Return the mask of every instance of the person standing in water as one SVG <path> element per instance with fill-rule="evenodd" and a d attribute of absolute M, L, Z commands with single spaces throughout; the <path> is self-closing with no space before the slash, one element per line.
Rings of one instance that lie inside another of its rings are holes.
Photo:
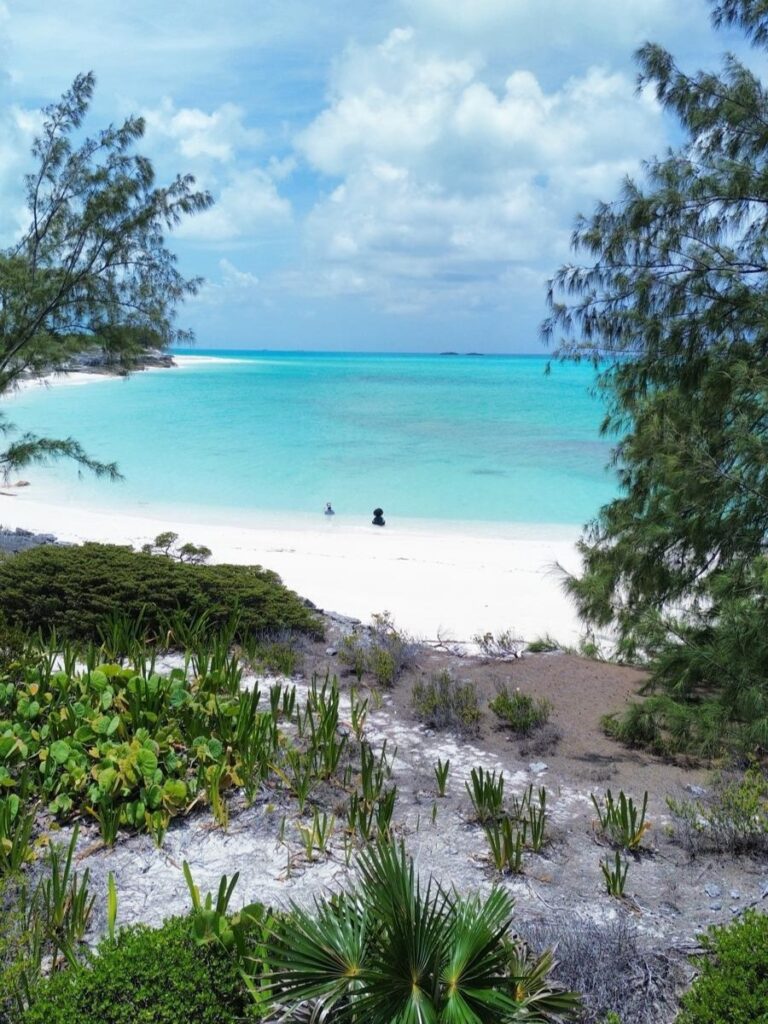
<path fill-rule="evenodd" d="M 383 517 L 383 511 L 380 507 L 373 510 L 373 517 L 372 524 L 378 526 L 385 526 L 385 521 Z"/>
<path fill-rule="evenodd" d="M 326 516 L 330 516 L 335 515 L 335 513 L 330 502 L 327 502 L 325 508 L 324 513 Z"/>

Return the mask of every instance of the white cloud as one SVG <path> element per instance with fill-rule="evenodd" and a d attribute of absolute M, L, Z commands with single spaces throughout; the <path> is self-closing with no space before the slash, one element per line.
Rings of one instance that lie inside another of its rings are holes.
<path fill-rule="evenodd" d="M 263 133 L 256 129 L 246 127 L 243 122 L 245 115 L 243 108 L 231 103 L 224 103 L 211 113 L 207 113 L 200 109 L 187 107 L 176 108 L 172 100 L 166 96 L 158 108 L 143 111 L 146 122 L 149 142 L 153 141 L 153 136 L 165 137 L 173 141 L 181 155 L 189 159 L 206 158 L 222 162 L 231 162 L 237 152 L 258 147 L 263 141 Z"/>
<path fill-rule="evenodd" d="M 549 92 L 525 67 L 511 70 L 502 86 L 493 88 L 476 58 L 448 59 L 422 45 L 413 30 L 397 29 L 375 48 L 350 47 L 336 69 L 326 109 L 296 138 L 297 149 L 314 168 L 340 182 L 315 205 L 306 222 L 306 286 L 321 294 L 368 294 L 387 309 L 505 303 L 511 275 L 541 278 L 567 256 L 570 228 L 579 207 L 589 209 L 596 198 L 611 196 L 624 174 L 637 170 L 641 159 L 663 144 L 660 110 L 650 95 L 637 96 L 631 77 L 596 66 Z"/>
<path fill-rule="evenodd" d="M 0 111 L 0 197 L 0 247 L 12 244 L 29 225 L 30 217 L 24 198 L 24 175 L 34 168 L 34 159 L 30 154 L 31 145 L 42 123 L 42 118 L 38 111 L 31 111 L 18 106 L 12 106 Z"/>
<path fill-rule="evenodd" d="M 249 305 L 254 303 L 260 289 L 260 280 L 255 274 L 240 269 L 228 259 L 223 258 L 218 261 L 219 280 L 215 281 L 207 280 L 197 295 L 190 302 L 206 306 L 218 306 Z"/>
<path fill-rule="evenodd" d="M 215 196 L 216 201 L 213 206 L 201 214 L 183 221 L 174 234 L 179 237 L 208 242 L 223 242 L 258 237 L 260 231 L 269 226 L 284 225 L 291 221 L 292 213 L 290 201 L 279 194 L 275 183 L 267 172 L 259 168 L 252 168 L 233 172 Z"/>
<path fill-rule="evenodd" d="M 434 56 L 418 54 L 411 30 L 394 29 L 382 44 L 372 49 L 349 48 L 333 82 L 330 106 L 297 138 L 297 146 L 315 167 L 329 174 L 343 173 L 350 165 L 375 156 L 385 160 L 414 157 L 439 141 L 445 119 L 462 90 L 474 77 L 474 67 L 470 61 L 446 61 Z"/>
<path fill-rule="evenodd" d="M 747 44 L 709 31 L 709 0 L 487 0 L 383 0 L 375 5 L 289 0 L 267 5 L 256 19 L 249 0 L 233 0 L 223 5 L 189 0 L 183 26 L 171 4 L 73 0 L 64 8 L 45 0 L 0 1 L 0 85 L 9 93 L 0 117 L 0 243 L 12 240 L 24 218 L 21 176 L 30 166 L 28 108 L 54 100 L 79 68 L 94 68 L 99 82 L 87 131 L 144 108 L 149 130 L 139 149 L 152 159 L 161 182 L 188 168 L 218 199 L 215 208 L 182 223 L 172 239 L 186 268 L 211 275 L 220 296 L 273 295 L 298 316 L 303 306 L 295 296 L 353 296 L 337 308 L 359 310 L 363 324 L 373 305 L 402 313 L 504 308 L 504 325 L 525 307 L 532 323 L 543 307 L 542 279 L 569 256 L 568 240 L 575 214 L 615 194 L 622 175 L 636 172 L 641 159 L 663 150 L 669 140 L 657 107 L 648 95 L 635 96 L 632 50 L 646 38 L 657 39 L 681 56 L 685 67 L 710 66 L 726 44 L 743 55 Z"/>

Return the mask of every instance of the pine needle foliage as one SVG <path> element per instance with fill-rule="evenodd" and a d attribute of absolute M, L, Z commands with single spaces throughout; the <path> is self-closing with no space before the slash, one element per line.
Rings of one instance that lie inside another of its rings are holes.
<path fill-rule="evenodd" d="M 586 623 L 616 629 L 619 655 L 630 660 L 648 659 L 657 698 L 619 723 L 618 735 L 667 750 L 692 749 L 710 755 L 730 746 L 752 749 L 768 746 L 768 607 L 768 317 L 768 93 L 762 80 L 734 56 L 725 56 L 720 74 L 681 71 L 668 51 L 649 42 L 638 53 L 640 87 L 652 90 L 665 110 L 678 119 L 685 140 L 679 148 L 647 162 L 640 180 L 626 179 L 618 201 L 599 204 L 591 216 L 578 219 L 572 244 L 586 262 L 562 267 L 551 282 L 545 334 L 562 360 L 590 360 L 597 369 L 597 389 L 607 403 L 603 431 L 618 438 L 612 457 L 621 492 L 587 528 L 580 545 L 585 567 L 582 578 L 568 578 L 566 585 Z M 713 22 L 740 27 L 758 47 L 768 46 L 768 9 L 750 0 L 724 0 L 713 5 Z"/>
<path fill-rule="evenodd" d="M 60 100 L 42 110 L 42 128 L 31 149 L 35 167 L 24 179 L 29 226 L 12 246 L 0 252 L 0 395 L 11 388 L 23 374 L 37 375 L 62 368 L 74 353 L 93 347 L 127 370 L 141 351 L 190 336 L 175 325 L 175 306 L 197 290 L 201 281 L 182 277 L 164 236 L 186 216 L 206 209 L 213 201 L 208 193 L 195 190 L 192 176 L 178 176 L 167 186 L 157 186 L 151 162 L 133 150 L 145 133 L 144 119 L 135 116 L 84 138 L 81 133 L 96 85 L 93 73 L 79 74 Z M 73 439 L 57 440 L 26 434 L 0 453 L 0 473 L 6 474 L 34 462 L 66 457 L 99 474 L 117 477 L 116 466 L 91 459 Z M 3 419 L 0 430 L 7 432 L 14 428 Z"/>

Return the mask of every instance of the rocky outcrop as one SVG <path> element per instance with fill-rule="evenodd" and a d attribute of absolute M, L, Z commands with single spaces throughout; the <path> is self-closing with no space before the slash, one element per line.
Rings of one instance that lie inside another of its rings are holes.
<path fill-rule="evenodd" d="M 106 353 L 100 350 L 93 350 L 83 352 L 71 358 L 64 369 L 71 372 L 77 371 L 82 372 L 122 374 L 128 372 L 128 368 L 116 362 Z M 147 350 L 137 357 L 129 370 L 139 370 L 149 368 L 170 368 L 176 365 L 171 355 L 165 351 L 153 348 Z"/>
<path fill-rule="evenodd" d="M 0 552 L 8 554 L 15 554 L 37 546 L 59 544 L 54 534 L 38 533 L 20 528 L 11 530 L 0 527 Z"/>

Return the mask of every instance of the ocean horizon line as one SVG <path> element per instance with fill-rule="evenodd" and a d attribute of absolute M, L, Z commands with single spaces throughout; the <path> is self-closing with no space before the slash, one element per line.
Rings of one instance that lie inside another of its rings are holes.
<path fill-rule="evenodd" d="M 442 358 L 529 359 L 556 360 L 553 354 L 532 352 L 510 353 L 448 350 L 444 351 L 402 351 L 398 350 L 316 349 L 274 349 L 262 347 L 254 348 L 236 346 L 228 347 L 202 346 L 171 346 L 167 350 L 170 355 L 177 354 L 187 356 L 228 353 L 244 353 L 273 355 L 283 355 L 334 356 L 343 357 L 347 356 L 409 358 Z"/>

